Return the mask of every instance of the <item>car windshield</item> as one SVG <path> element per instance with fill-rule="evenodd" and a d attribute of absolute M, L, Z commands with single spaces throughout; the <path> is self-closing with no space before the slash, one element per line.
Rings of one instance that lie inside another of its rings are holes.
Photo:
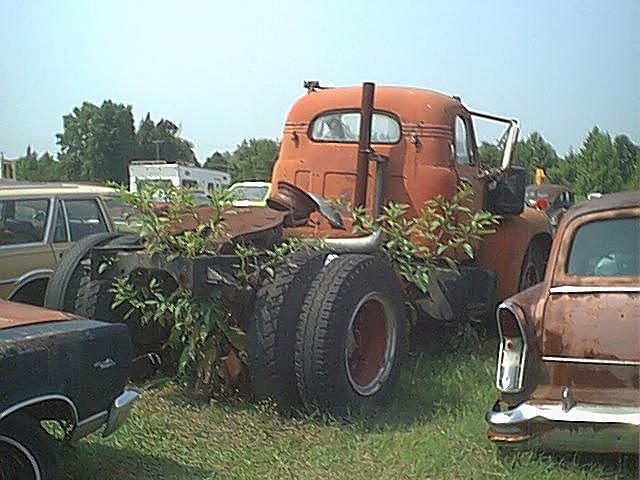
<path fill-rule="evenodd" d="M 233 195 L 235 199 L 239 200 L 256 201 L 260 201 L 264 200 L 268 192 L 268 187 L 264 186 L 239 186 L 232 189 Z"/>
<path fill-rule="evenodd" d="M 549 198 L 549 194 L 536 189 L 527 189 L 525 194 L 527 200 L 532 199 L 544 198 L 545 199 Z"/>
<path fill-rule="evenodd" d="M 574 236 L 567 266 L 568 275 L 581 276 L 613 277 L 622 276 L 640 276 L 640 226 L 640 217 L 625 217 L 591 222 L 579 227 Z"/>
<path fill-rule="evenodd" d="M 27 199 L 23 200 L 6 200 L 0 201 L 0 245 L 11 245 L 42 242 L 44 239 L 49 209 L 49 200 L 45 199 Z"/>
<path fill-rule="evenodd" d="M 359 138 L 360 118 L 360 112 L 337 111 L 333 111 L 321 115 L 314 120 L 311 126 L 310 133 L 311 140 L 320 141 L 345 142 L 351 143 L 358 142 Z M 371 143 L 396 143 L 400 140 L 401 130 L 399 122 L 390 115 L 382 113 L 374 113 L 372 117 L 371 138 Z"/>

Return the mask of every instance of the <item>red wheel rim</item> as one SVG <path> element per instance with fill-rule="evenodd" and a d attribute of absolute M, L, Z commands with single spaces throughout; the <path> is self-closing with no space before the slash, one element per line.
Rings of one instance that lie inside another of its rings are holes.
<path fill-rule="evenodd" d="M 373 293 L 362 299 L 355 310 L 349 325 L 345 356 L 347 375 L 352 387 L 360 394 L 366 396 L 371 395 L 377 391 L 388 377 L 392 367 L 395 353 L 396 333 L 396 320 L 389 302 L 378 294 Z"/>

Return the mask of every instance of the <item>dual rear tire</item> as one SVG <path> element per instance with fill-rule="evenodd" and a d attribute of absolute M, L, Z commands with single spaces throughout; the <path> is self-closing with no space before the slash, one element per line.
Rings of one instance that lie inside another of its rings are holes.
<path fill-rule="evenodd" d="M 407 348 L 407 323 L 403 292 L 396 274 L 387 262 L 377 257 L 365 255 L 343 255 L 333 258 L 317 254 L 300 265 L 297 274 L 288 276 L 288 283 L 277 276 L 259 292 L 254 315 L 250 323 L 249 342 L 250 366 L 252 381 L 258 397 L 273 399 L 282 411 L 300 407 L 317 408 L 338 415 L 374 406 L 387 400 L 397 378 Z M 279 293 L 266 296 L 261 292 L 269 290 Z"/>

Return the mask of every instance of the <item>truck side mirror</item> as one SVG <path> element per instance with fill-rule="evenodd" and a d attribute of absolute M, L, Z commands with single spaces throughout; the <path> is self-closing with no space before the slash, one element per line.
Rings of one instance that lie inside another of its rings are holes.
<path fill-rule="evenodd" d="M 507 214 L 519 214 L 524 210 L 525 192 L 527 176 L 525 168 L 518 166 L 508 166 L 495 181 L 494 188 L 487 192 L 486 208 L 493 213 L 502 215 Z"/>

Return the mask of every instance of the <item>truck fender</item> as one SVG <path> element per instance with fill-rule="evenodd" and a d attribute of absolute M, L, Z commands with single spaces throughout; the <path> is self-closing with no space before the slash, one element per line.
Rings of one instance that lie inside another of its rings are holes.
<path fill-rule="evenodd" d="M 521 270 L 525 255 L 529 246 L 537 244 L 548 254 L 552 242 L 551 227 L 547 218 L 544 213 L 532 208 L 526 207 L 520 215 L 508 215 L 503 217 L 495 233 L 484 237 L 479 250 L 478 257 L 479 266 L 496 271 L 497 280 L 496 299 L 500 301 L 518 292 L 518 287 Z"/>

